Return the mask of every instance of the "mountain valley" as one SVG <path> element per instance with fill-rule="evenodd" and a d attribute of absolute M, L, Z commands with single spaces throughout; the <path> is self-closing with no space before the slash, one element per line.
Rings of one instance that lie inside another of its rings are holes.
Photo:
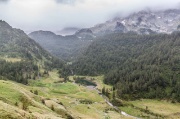
<path fill-rule="evenodd" d="M 75 33 L 71 35 L 58 35 L 50 31 L 42 31 L 44 30 L 35 31 L 27 35 L 23 30 L 14 28 L 4 21 L 0 20 L 0 119 L 178 119 L 180 116 L 180 33 L 180 9 L 170 9 L 166 10 L 158 11 L 143 10 L 125 17 L 117 17 L 104 23 L 96 25 L 93 27 L 78 29 L 80 28 L 69 27 L 63 31 L 71 32 Z"/>

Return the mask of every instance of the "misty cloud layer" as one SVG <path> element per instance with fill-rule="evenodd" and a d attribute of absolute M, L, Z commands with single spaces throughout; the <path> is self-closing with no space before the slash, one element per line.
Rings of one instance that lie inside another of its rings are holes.
<path fill-rule="evenodd" d="M 54 0 L 58 3 L 63 4 L 70 4 L 71 5 L 76 3 L 78 1 L 76 0 Z"/>
<path fill-rule="evenodd" d="M 147 8 L 154 10 L 165 9 L 170 8 L 174 8 L 179 6 L 180 0 L 0 0 L 0 19 L 4 20 L 11 24 L 14 27 L 20 28 L 26 31 L 32 31 L 41 29 L 46 30 L 56 31 L 61 29 L 65 27 L 89 27 L 107 20 L 110 19 L 116 15 L 126 15 L 130 13 L 135 12 Z"/>

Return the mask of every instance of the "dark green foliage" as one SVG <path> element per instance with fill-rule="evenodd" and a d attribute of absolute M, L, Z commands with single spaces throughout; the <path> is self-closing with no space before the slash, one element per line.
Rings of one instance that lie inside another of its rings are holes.
<path fill-rule="evenodd" d="M 55 111 L 54 106 L 55 105 L 51 105 L 51 110 L 54 111 Z"/>
<path fill-rule="evenodd" d="M 85 104 L 92 104 L 93 102 L 93 101 L 85 99 L 84 100 L 80 100 L 80 103 Z"/>
<path fill-rule="evenodd" d="M 35 95 L 38 95 L 38 91 L 36 89 L 34 92 Z"/>
<path fill-rule="evenodd" d="M 112 34 L 104 36 L 99 38 L 94 42 L 93 42 L 84 54 L 78 61 L 74 62 L 71 67 L 75 74 L 82 75 L 96 75 L 105 74 L 105 78 L 104 81 L 105 83 L 114 85 L 117 91 L 117 96 L 124 99 L 152 98 L 156 98 L 163 99 L 163 98 L 174 99 L 180 102 L 180 49 L 180 33 L 177 32 L 169 35 L 165 34 L 149 35 L 125 34 Z"/>
<path fill-rule="evenodd" d="M 85 77 L 74 77 L 75 83 L 76 83 L 87 86 L 97 86 L 96 83 L 93 82 L 89 80 L 85 79 Z"/>
<path fill-rule="evenodd" d="M 58 104 L 63 105 L 63 103 L 62 102 L 58 102 Z"/>
<path fill-rule="evenodd" d="M 114 100 L 116 96 L 115 91 L 113 91 L 112 97 Z"/>
<path fill-rule="evenodd" d="M 111 103 L 114 105 L 119 106 L 123 106 L 123 105 L 122 101 L 121 101 L 117 99 L 113 99 L 112 101 L 111 99 Z"/>
<path fill-rule="evenodd" d="M 5 22 L 0 20 L 0 59 L 4 59 L 13 58 L 21 59 L 21 61 L 13 63 L 4 61 L 5 60 L 0 60 L 0 76 L 4 76 L 1 78 L 4 78 L 16 81 L 24 84 L 28 84 L 28 79 L 33 79 L 35 80 L 37 76 L 40 76 L 38 71 L 39 67 L 45 68 L 47 70 L 54 68 L 62 68 L 64 63 L 60 60 L 52 56 L 33 40 L 30 38 L 21 30 L 13 28 L 8 24 Z M 48 72 L 45 73 L 48 74 Z"/>
<path fill-rule="evenodd" d="M 64 62 L 60 59 L 58 59 L 54 57 L 48 62 L 44 62 L 47 70 L 51 70 L 55 68 L 60 69 L 63 67 L 64 67 Z"/>
<path fill-rule="evenodd" d="M 104 86 L 102 89 L 102 94 L 105 95 L 106 90 Z"/>
<path fill-rule="evenodd" d="M 43 102 L 41 103 L 45 105 L 45 99 L 40 100 Z"/>
<path fill-rule="evenodd" d="M 18 106 L 18 102 L 15 102 L 15 106 Z"/>
<path fill-rule="evenodd" d="M 109 89 L 106 88 L 105 95 L 106 96 L 110 99 L 110 94 Z"/>
<path fill-rule="evenodd" d="M 110 92 L 108 88 L 103 87 L 102 90 L 102 94 L 109 98 L 110 100 L 111 96 L 110 98 Z"/>
<path fill-rule="evenodd" d="M 71 69 L 67 66 L 65 66 L 67 65 L 63 66 L 61 70 L 59 70 L 60 78 L 62 78 L 67 79 L 69 75 L 73 74 L 72 73 Z"/>
<path fill-rule="evenodd" d="M 22 103 L 22 108 L 23 110 L 27 110 L 29 105 L 31 105 L 31 102 L 26 98 L 28 97 L 22 96 L 21 95 L 20 100 Z"/>
<path fill-rule="evenodd" d="M 4 60 L 0 60 L 0 76 L 6 77 L 7 79 L 15 81 L 20 83 L 27 84 L 28 84 L 28 79 L 31 79 L 31 77 L 29 76 L 34 75 L 34 72 L 38 72 L 38 68 L 37 65 L 34 64 L 34 63 L 26 61 L 11 63 L 12 62 L 7 62 Z"/>
<path fill-rule="evenodd" d="M 108 111 L 114 111 L 118 112 L 119 111 L 114 108 L 105 108 L 104 111 L 106 113 L 108 113 Z M 110 119 L 109 115 L 108 117 L 105 117 L 105 119 Z"/>

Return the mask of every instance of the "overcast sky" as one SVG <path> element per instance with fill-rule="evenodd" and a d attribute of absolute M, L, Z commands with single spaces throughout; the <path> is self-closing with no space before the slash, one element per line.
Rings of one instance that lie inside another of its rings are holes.
<path fill-rule="evenodd" d="M 41 30 L 39 29 L 46 30 L 57 31 L 65 27 L 89 27 L 99 23 L 104 22 L 118 14 L 127 14 L 132 12 L 141 10 L 146 8 L 157 9 L 163 9 L 176 7 L 180 6 L 180 0 L 0 0 L 0 19 L 7 21 L 10 25 L 14 27 L 24 29 L 22 30 L 28 31 Z"/>

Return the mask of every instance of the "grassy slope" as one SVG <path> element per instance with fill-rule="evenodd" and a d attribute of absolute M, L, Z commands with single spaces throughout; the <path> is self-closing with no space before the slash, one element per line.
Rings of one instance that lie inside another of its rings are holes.
<path fill-rule="evenodd" d="M 0 57 L 0 59 L 6 60 L 8 62 L 19 62 L 23 60 L 20 58 L 6 58 Z"/>
<path fill-rule="evenodd" d="M 99 96 L 97 92 L 89 89 L 83 86 L 68 82 L 69 83 L 55 83 L 62 80 L 58 76 L 57 71 L 52 71 L 54 72 L 49 72 L 50 76 L 42 78 L 38 80 L 31 80 L 29 86 L 27 86 L 13 82 L 0 80 L 0 118 L 4 119 L 8 119 L 12 118 L 16 119 L 31 118 L 47 118 L 56 119 L 63 117 L 67 113 L 77 118 L 82 117 L 80 118 L 87 119 L 104 119 L 105 117 L 113 119 L 117 119 L 122 118 L 126 119 L 127 117 L 121 115 L 114 111 L 108 111 L 108 113 L 105 113 L 104 110 L 110 108 L 105 102 L 103 98 Z M 129 114 L 136 116 L 144 116 L 144 118 L 148 118 L 148 116 L 151 118 L 156 118 L 152 115 L 149 115 L 136 108 L 146 109 L 146 105 L 150 111 L 156 114 L 159 114 L 168 118 L 173 118 L 175 119 L 179 117 L 180 108 L 180 104 L 174 104 L 163 101 L 151 100 L 139 100 L 137 101 L 131 101 L 126 103 L 134 105 L 134 107 L 129 106 L 121 107 L 119 108 L 121 109 Z M 26 110 L 22 110 L 22 103 L 19 99 L 24 95 L 31 103 Z M 98 85 L 98 90 L 105 86 L 108 88 L 111 88 L 111 86 L 104 85 L 102 82 L 103 76 L 95 77 Z M 93 101 L 93 104 L 82 104 L 78 101 L 86 99 Z M 33 91 L 37 90 L 39 95 L 35 95 L 29 91 L 31 90 Z M 56 110 L 52 112 L 51 107 L 53 105 Z M 44 106 L 41 101 L 43 99 L 46 101 Z M 15 106 L 16 101 L 18 104 L 18 106 Z"/>
<path fill-rule="evenodd" d="M 168 102 L 164 100 L 157 100 L 153 99 L 155 100 L 147 99 L 141 99 L 143 100 L 140 100 L 125 102 L 125 104 L 128 104 L 122 107 L 120 107 L 120 109 L 131 115 L 138 117 L 145 118 L 157 118 L 158 115 L 158 118 L 175 119 L 176 119 L 180 118 L 180 104 L 178 103 L 174 103 Z M 145 112 L 146 108 L 147 107 L 148 112 L 151 112 L 149 113 Z"/>
<path fill-rule="evenodd" d="M 127 118 L 114 111 L 111 111 L 107 113 L 103 112 L 106 108 L 110 108 L 105 102 L 103 98 L 101 96 L 100 97 L 96 91 L 90 90 L 83 86 L 80 86 L 76 84 L 68 82 L 69 83 L 55 83 L 61 80 L 63 80 L 58 77 L 57 71 L 52 71 L 54 72 L 49 72 L 50 76 L 45 78 L 45 77 L 38 80 L 31 80 L 28 86 L 9 81 L 0 80 L 0 119 L 9 119 L 14 118 L 12 119 L 35 118 L 40 118 L 61 119 L 63 116 L 65 119 L 65 114 L 69 114 L 76 118 L 80 117 L 84 119 L 103 119 L 106 117 L 108 117 L 112 119 Z M 27 110 L 23 110 L 22 108 L 22 104 L 21 97 L 26 97 L 26 98 L 30 103 Z M 93 104 L 82 104 L 78 101 L 85 99 L 87 99 L 93 101 Z M 38 91 L 38 95 L 36 95 L 30 91 L 32 90 L 33 92 L 36 90 Z M 55 111 L 50 110 L 53 104 Z M 43 104 L 42 103 L 42 99 L 45 101 L 45 105 Z M 14 106 L 17 101 L 18 106 Z"/>
<path fill-rule="evenodd" d="M 147 105 L 148 109 L 149 110 L 153 112 L 164 116 L 168 118 L 176 118 L 180 117 L 180 104 L 178 103 L 176 104 L 165 101 L 151 100 L 137 100 L 139 101 L 134 101 L 130 102 L 135 106 L 138 107 L 143 108 L 145 109 Z"/>
<path fill-rule="evenodd" d="M 5 119 L 14 118 L 12 119 L 34 118 L 36 117 L 41 118 L 46 117 L 46 118 L 50 116 L 54 118 L 60 118 L 60 117 L 40 102 L 40 96 L 35 95 L 29 91 L 27 86 L 26 86 L 9 81 L 6 81 L 0 80 L 0 117 L 1 119 Z M 24 97 L 28 100 L 29 103 L 28 108 L 27 110 L 23 110 L 22 107 L 22 103 L 21 98 Z M 37 112 L 33 109 L 42 110 L 41 112 Z M 15 103 L 17 103 L 17 106 L 15 106 Z"/>
<path fill-rule="evenodd" d="M 63 80 L 57 77 L 59 76 L 54 72 L 50 72 L 50 74 L 49 78 L 44 78 L 38 81 L 38 80 L 30 82 L 31 86 L 35 87 L 41 91 L 40 93 L 45 96 L 46 94 L 46 97 L 56 100 L 58 100 L 63 104 L 73 117 L 79 118 L 80 117 L 84 119 L 94 119 L 94 118 L 98 119 L 102 119 L 106 117 L 113 118 L 111 119 L 128 118 L 121 115 L 116 112 L 110 112 L 106 114 L 104 111 L 106 108 L 110 108 L 105 102 L 103 98 L 101 96 L 100 97 L 96 91 L 90 90 L 83 86 L 68 82 L 69 83 L 54 83 L 59 81 Z M 81 104 L 79 101 L 84 99 L 87 99 L 93 101 L 94 103 L 89 105 L 85 104 Z"/>

